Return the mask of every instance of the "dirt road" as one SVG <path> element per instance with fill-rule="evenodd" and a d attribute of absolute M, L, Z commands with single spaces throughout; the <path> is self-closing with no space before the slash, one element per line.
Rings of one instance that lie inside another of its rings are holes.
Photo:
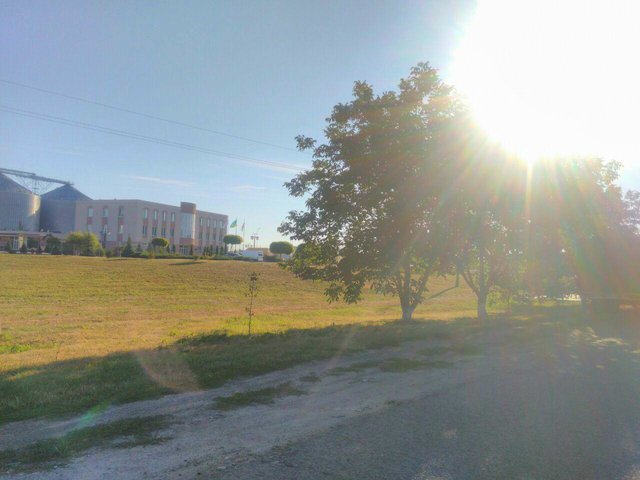
<path fill-rule="evenodd" d="M 135 479 L 139 478 L 302 479 L 366 478 L 371 479 L 640 479 L 640 321 L 580 321 L 497 322 L 486 328 L 464 327 L 428 342 L 418 342 L 328 362 L 320 362 L 233 383 L 213 391 L 179 395 L 112 408 L 92 420 L 92 424 L 139 416 L 166 415 L 170 422 L 158 433 L 159 443 L 128 448 L 95 448 L 59 468 L 11 474 L 4 477 L 22 479 Z M 79 418 L 63 422 L 24 422 L 0 427 L 0 449 L 23 447 L 40 438 L 60 436 L 83 421 Z"/>

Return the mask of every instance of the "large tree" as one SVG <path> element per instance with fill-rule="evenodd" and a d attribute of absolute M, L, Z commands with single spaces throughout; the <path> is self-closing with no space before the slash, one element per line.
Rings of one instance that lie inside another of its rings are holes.
<path fill-rule="evenodd" d="M 287 266 L 299 277 L 328 281 L 326 292 L 330 300 L 358 301 L 366 284 L 380 292 L 399 296 L 403 320 L 409 320 L 424 297 L 430 276 L 449 273 L 452 257 L 448 210 L 441 205 L 450 192 L 447 183 L 449 152 L 441 143 L 460 107 L 450 88 L 441 81 L 436 70 L 425 64 L 419 64 L 400 82 L 398 90 L 376 95 L 370 85 L 364 82 L 356 82 L 353 89 L 353 101 L 335 105 L 325 130 L 326 143 L 320 144 L 309 137 L 297 137 L 299 150 L 313 150 L 313 168 L 302 173 L 285 185 L 293 197 L 307 197 L 305 211 L 291 211 L 278 231 L 304 243 Z"/>
<path fill-rule="evenodd" d="M 620 297 L 637 288 L 640 281 L 637 265 L 639 244 L 634 208 L 635 193 L 630 192 L 625 199 L 618 183 L 620 164 L 592 157 L 554 158 L 534 165 L 530 181 L 531 196 L 530 219 L 531 230 L 527 240 L 528 248 L 528 264 L 535 267 L 534 274 L 529 274 L 528 283 L 540 294 L 545 294 L 538 286 L 558 277 L 558 265 L 562 266 L 563 274 L 572 276 L 576 282 L 575 289 L 584 301 L 593 296 L 611 295 Z"/>
<path fill-rule="evenodd" d="M 238 235 L 230 234 L 224 235 L 223 242 L 224 243 L 226 248 L 229 245 L 238 245 L 242 244 L 244 238 Z"/>
<path fill-rule="evenodd" d="M 470 115 L 461 114 L 448 130 L 448 140 L 442 144 L 450 159 L 447 180 L 451 193 L 441 207 L 447 209 L 451 218 L 452 246 L 456 250 L 455 261 L 457 270 L 477 297 L 477 315 L 479 319 L 487 318 L 487 303 L 490 293 L 499 289 L 509 297 L 518 282 L 523 257 L 522 244 L 526 223 L 526 164 L 509 154 L 495 142 L 491 141 L 477 126 Z"/>

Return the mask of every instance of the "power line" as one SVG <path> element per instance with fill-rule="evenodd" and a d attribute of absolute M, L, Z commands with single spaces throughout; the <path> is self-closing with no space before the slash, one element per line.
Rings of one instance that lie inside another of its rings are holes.
<path fill-rule="evenodd" d="M 194 151 L 211 155 L 245 162 L 253 164 L 280 168 L 298 172 L 303 170 L 303 167 L 290 164 L 258 159 L 241 155 L 234 154 L 169 140 L 134 133 L 93 124 L 40 113 L 32 111 L 19 109 L 5 105 L 0 105 L 0 110 L 9 113 L 65 125 L 138 140 Z"/>
<path fill-rule="evenodd" d="M 99 106 L 110 109 L 144 117 L 189 128 L 245 141 L 291 151 L 297 151 L 296 149 L 272 143 L 241 136 L 231 134 L 207 128 L 150 114 L 129 109 L 108 104 L 84 98 L 62 93 L 33 86 L 5 79 L 0 78 L 0 82 L 53 95 L 86 103 Z"/>

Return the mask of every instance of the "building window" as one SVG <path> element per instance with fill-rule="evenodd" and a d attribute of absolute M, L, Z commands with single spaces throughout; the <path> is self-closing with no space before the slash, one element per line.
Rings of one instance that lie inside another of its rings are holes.
<path fill-rule="evenodd" d="M 155 210 L 154 208 L 153 215 L 153 219 L 156 220 L 158 219 L 158 210 Z"/>
<path fill-rule="evenodd" d="M 171 229 L 170 232 L 171 237 L 173 238 L 175 235 L 175 230 L 173 229 Z"/>
<path fill-rule="evenodd" d="M 203 235 L 201 230 L 199 233 L 199 240 L 202 240 L 202 237 Z"/>
<path fill-rule="evenodd" d="M 124 232 L 124 225 L 119 225 L 118 228 L 118 234 L 122 235 Z"/>
<path fill-rule="evenodd" d="M 143 214 L 143 218 L 146 219 L 148 219 L 148 215 L 149 213 L 148 208 L 144 208 Z"/>
<path fill-rule="evenodd" d="M 93 217 L 93 207 L 89 206 L 91 207 L 88 207 L 87 214 L 88 217 L 91 218 Z"/>
<path fill-rule="evenodd" d="M 124 207 L 120 206 L 118 210 L 118 217 L 124 217 Z"/>
<path fill-rule="evenodd" d="M 92 224 L 87 224 L 87 230 L 88 232 L 92 232 Z"/>
<path fill-rule="evenodd" d="M 109 213 L 108 207 L 103 207 L 103 218 L 107 218 L 108 217 L 108 213 Z"/>
<path fill-rule="evenodd" d="M 166 228 L 163 227 L 161 230 L 161 233 L 162 237 L 166 237 Z"/>
<path fill-rule="evenodd" d="M 168 212 L 164 211 L 162 213 L 162 221 L 166 221 L 167 217 L 167 213 Z"/>
<path fill-rule="evenodd" d="M 147 230 L 148 232 L 147 227 L 148 229 L 147 225 L 143 225 L 142 230 L 142 235 L 146 237 L 147 235 Z"/>
<path fill-rule="evenodd" d="M 180 233 L 181 237 L 184 238 L 191 239 L 195 237 L 195 228 L 196 220 L 195 215 L 182 213 L 180 217 L 181 218 Z"/>
<path fill-rule="evenodd" d="M 175 212 L 172 212 L 171 215 L 171 222 L 175 222 Z"/>
<path fill-rule="evenodd" d="M 210 234 L 207 230 L 206 239 L 208 242 L 210 238 Z"/>
<path fill-rule="evenodd" d="M 210 223 L 211 219 L 209 218 L 207 218 L 207 227 L 210 227 Z"/>
<path fill-rule="evenodd" d="M 152 227 L 152 236 L 155 236 L 153 237 L 157 236 L 157 227 L 153 226 L 155 227 Z"/>

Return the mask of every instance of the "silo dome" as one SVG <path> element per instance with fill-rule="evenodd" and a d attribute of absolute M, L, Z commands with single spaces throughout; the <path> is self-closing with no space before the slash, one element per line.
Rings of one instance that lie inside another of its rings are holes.
<path fill-rule="evenodd" d="M 11 231 L 39 231 L 40 205 L 41 201 L 40 197 L 34 194 L 5 175 L 0 172 L 0 230 Z"/>

